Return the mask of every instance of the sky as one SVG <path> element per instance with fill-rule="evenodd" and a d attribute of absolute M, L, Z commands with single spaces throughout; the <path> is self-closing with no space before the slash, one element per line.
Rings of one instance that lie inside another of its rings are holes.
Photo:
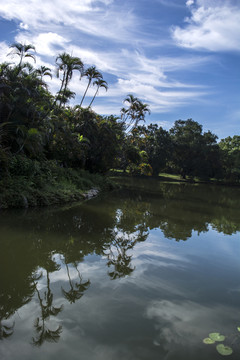
<path fill-rule="evenodd" d="M 203 125 L 203 131 L 212 131 L 219 139 L 240 134 L 240 0 L 67 0 L 0 0 L 0 62 L 7 61 L 13 62 L 18 59 L 6 57 L 9 52 L 9 46 L 15 42 L 34 45 L 36 49 L 37 66 L 43 65 L 55 70 L 55 60 L 58 54 L 65 52 L 81 58 L 86 67 L 95 66 L 103 75 L 104 80 L 108 82 L 108 91 L 101 89 L 92 106 L 94 111 L 104 115 L 120 115 L 120 110 L 124 105 L 123 101 L 130 93 L 149 105 L 152 114 L 146 117 L 146 123 L 155 123 L 167 130 L 172 127 L 175 121 L 180 119 L 185 120 L 191 118 Z M 86 87 L 86 79 L 79 80 L 77 73 L 70 82 L 70 89 L 76 93 L 73 104 L 79 104 Z M 48 80 L 50 90 L 55 94 L 60 89 L 60 80 L 53 76 L 53 80 Z M 82 106 L 88 106 L 96 89 L 91 87 Z"/>

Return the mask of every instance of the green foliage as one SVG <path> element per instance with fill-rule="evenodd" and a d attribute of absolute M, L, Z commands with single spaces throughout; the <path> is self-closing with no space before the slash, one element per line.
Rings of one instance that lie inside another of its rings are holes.
<path fill-rule="evenodd" d="M 219 353 L 220 354 L 224 356 L 227 356 L 232 354 L 233 352 L 231 347 L 227 346 L 226 346 L 223 344 L 218 344 L 216 347 L 216 348 Z"/>
<path fill-rule="evenodd" d="M 151 176 L 153 172 L 153 170 L 150 164 L 146 163 L 141 163 L 139 166 L 139 170 L 141 175 Z"/>
<path fill-rule="evenodd" d="M 196 176 L 206 178 L 219 177 L 221 173 L 221 167 L 220 152 L 217 143 L 217 136 L 208 131 L 207 133 L 202 133 L 202 126 L 191 119 L 185 121 L 181 120 L 176 121 L 173 128 L 170 129 L 170 133 L 173 142 L 172 169 L 181 174 L 184 179 L 187 176 Z"/>
<path fill-rule="evenodd" d="M 150 113 L 149 106 L 130 94 L 123 100 L 127 106 L 121 110 L 121 119 L 114 116 L 101 116 L 92 111 L 90 107 L 100 88 L 108 88 L 100 72 L 93 65 L 86 69 L 81 59 L 63 52 L 56 57 L 56 72 L 60 82 L 60 89 L 54 97 L 49 91 L 44 78 L 52 78 L 51 69 L 44 66 L 37 68 L 25 61 L 30 58 L 35 60 L 35 48 L 32 44 L 25 45 L 16 43 L 11 46 L 10 55 L 17 58 L 17 65 L 7 62 L 0 64 L 0 181 L 16 180 L 24 195 L 24 189 L 31 189 L 35 186 L 35 193 L 44 187 L 44 182 L 49 182 L 49 186 L 57 186 L 59 179 L 58 175 L 66 170 L 65 181 L 66 188 L 74 191 L 85 184 L 74 177 L 71 169 L 86 170 L 92 173 L 106 173 L 113 168 L 119 168 L 132 174 L 157 176 L 160 171 L 166 171 L 190 178 L 197 177 L 202 179 L 223 178 L 238 183 L 240 179 L 240 136 L 229 137 L 217 143 L 217 137 L 209 131 L 203 134 L 201 125 L 191 119 L 177 121 L 169 132 L 154 124 L 139 127 L 139 122 L 144 121 L 146 114 Z M 80 106 L 71 107 L 66 104 L 76 95 L 69 87 L 74 72 L 80 73 L 80 79 L 85 76 L 88 81 Z M 97 87 L 89 107 L 85 109 L 81 107 L 88 89 L 92 85 Z M 67 171 L 76 180 L 68 181 Z M 52 188 L 48 193 L 51 199 Z M 22 201 L 21 195 L 18 202 Z"/>
<path fill-rule="evenodd" d="M 206 344 L 211 344 L 215 343 L 215 340 L 213 340 L 209 337 L 208 337 L 204 339 L 203 338 L 203 343 Z"/>
<path fill-rule="evenodd" d="M 210 333 L 209 336 L 209 338 L 213 340 L 214 341 L 223 341 L 225 340 L 225 336 L 220 334 L 221 333 Z"/>
<path fill-rule="evenodd" d="M 84 170 L 65 168 L 61 166 L 54 160 L 41 162 L 18 155 L 11 158 L 8 170 L 8 176 L 6 176 L 0 181 L 0 185 L 2 190 L 0 196 L 0 208 L 38 206 L 70 202 L 83 199 L 83 192 L 92 188 L 108 189 L 112 187 L 112 183 L 102 176 L 95 174 L 91 174 Z"/>
<path fill-rule="evenodd" d="M 135 97 L 131 94 L 130 94 L 124 99 L 124 103 L 127 103 L 128 107 L 126 108 L 122 108 L 121 111 L 121 117 L 128 131 L 129 132 L 133 131 L 138 125 L 140 121 L 145 121 L 145 117 L 146 113 L 150 114 L 150 110 L 148 106 L 148 104 L 145 104 L 140 100 L 136 97 Z"/>
<path fill-rule="evenodd" d="M 203 339 L 203 343 L 206 344 L 213 344 L 216 342 L 220 342 L 225 341 L 226 337 L 217 332 L 215 333 L 210 333 L 208 338 Z M 232 354 L 233 352 L 233 351 L 232 347 L 229 346 L 222 343 L 216 346 L 216 349 L 219 354 L 223 356 L 227 356 Z M 231 346 L 235 342 L 238 337 L 239 336 L 234 336 L 234 341 L 232 341 Z M 240 329 L 238 326 L 238 331 L 240 331 Z"/>
<path fill-rule="evenodd" d="M 225 178 L 230 180 L 231 181 L 239 181 L 240 179 L 240 136 L 236 135 L 235 136 L 226 138 L 221 140 L 219 144 L 219 146 L 222 152 L 223 163 L 224 173 Z"/>

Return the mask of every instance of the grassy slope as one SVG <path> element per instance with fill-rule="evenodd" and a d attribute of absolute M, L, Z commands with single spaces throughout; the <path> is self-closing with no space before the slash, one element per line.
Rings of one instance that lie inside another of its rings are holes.
<path fill-rule="evenodd" d="M 61 204 L 80 200 L 84 198 L 84 193 L 93 188 L 101 190 L 113 188 L 113 184 L 103 176 L 98 174 L 91 174 L 85 171 L 60 167 L 55 163 L 50 161 L 40 162 L 27 162 L 25 166 L 21 162 L 14 165 L 0 180 L 0 208 L 39 206 L 57 204 Z"/>

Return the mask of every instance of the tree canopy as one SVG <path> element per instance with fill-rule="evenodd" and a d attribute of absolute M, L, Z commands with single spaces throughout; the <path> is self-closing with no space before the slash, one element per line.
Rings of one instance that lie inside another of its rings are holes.
<path fill-rule="evenodd" d="M 240 181 L 240 136 L 236 135 L 217 142 L 217 136 L 209 131 L 203 132 L 202 125 L 192 119 L 182 120 L 177 120 L 169 131 L 155 124 L 144 125 L 146 115 L 150 113 L 150 107 L 133 94 L 128 94 L 119 115 L 102 116 L 93 111 L 91 107 L 101 88 L 108 90 L 108 84 L 103 78 L 103 74 L 93 65 L 87 68 L 82 60 L 65 52 L 58 54 L 55 61 L 56 75 L 59 80 L 59 89 L 55 95 L 50 92 L 46 80 L 50 81 L 54 75 L 50 67 L 44 66 L 37 67 L 26 61 L 30 58 L 35 61 L 35 48 L 32 44 L 25 45 L 18 43 L 11 45 L 11 50 L 9 54 L 17 59 L 16 64 L 5 62 L 0 65 L 0 165 L 2 174 L 9 172 L 10 159 L 19 155 L 34 161 L 56 161 L 60 166 L 82 169 L 97 172 L 105 173 L 111 169 L 119 169 L 132 174 L 153 175 L 157 176 L 161 172 L 166 171 L 171 173 L 180 174 L 183 178 L 190 177 L 226 179 L 233 181 Z M 87 79 L 86 87 L 82 94 L 75 94 L 71 88 L 71 83 L 74 73 L 79 74 L 79 80 Z M 88 106 L 84 108 L 82 105 L 91 86 L 96 88 Z M 80 105 L 72 106 L 68 102 L 77 95 L 81 99 Z"/>

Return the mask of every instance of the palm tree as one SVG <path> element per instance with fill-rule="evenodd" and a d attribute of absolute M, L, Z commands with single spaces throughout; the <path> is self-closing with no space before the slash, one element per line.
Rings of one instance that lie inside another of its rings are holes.
<path fill-rule="evenodd" d="M 28 52 L 32 50 L 35 51 L 35 47 L 31 44 L 27 44 L 15 43 L 13 44 L 9 47 L 14 49 L 8 54 L 9 57 L 9 55 L 13 56 L 16 55 L 20 57 L 20 60 L 18 65 L 19 69 L 20 69 L 22 65 L 23 59 L 28 57 L 32 58 L 36 63 L 36 59 L 35 56 L 31 53 Z"/>
<path fill-rule="evenodd" d="M 35 70 L 35 73 L 39 76 L 40 76 L 42 82 L 44 76 L 48 76 L 52 79 L 51 69 L 47 67 L 43 66 L 42 65 L 39 69 Z"/>
<path fill-rule="evenodd" d="M 108 86 L 107 82 L 100 78 L 96 80 L 93 83 L 93 85 L 97 85 L 97 88 L 95 93 L 89 105 L 90 108 L 96 96 L 97 95 L 100 88 L 101 87 L 105 88 L 106 92 L 108 90 Z"/>
<path fill-rule="evenodd" d="M 66 94 L 67 87 L 69 83 L 72 78 L 73 72 L 75 70 L 79 71 L 82 77 L 84 67 L 83 63 L 81 59 L 77 57 L 74 57 L 64 52 L 64 53 L 58 55 L 56 59 L 57 69 L 57 77 L 61 76 L 60 75 L 60 72 L 63 72 L 63 74 L 61 82 L 61 86 L 59 91 L 58 94 L 64 98 Z M 60 101 L 60 105 L 59 105 L 61 108 L 62 103 L 61 99 Z"/>
<path fill-rule="evenodd" d="M 150 110 L 147 104 L 142 103 L 137 97 L 135 97 L 131 94 L 129 94 L 124 100 L 124 102 L 129 103 L 128 108 L 122 108 L 121 111 L 121 117 L 124 122 L 129 121 L 129 123 L 126 127 L 131 129 L 128 132 L 130 131 L 137 126 L 140 121 L 145 121 L 145 117 L 146 113 L 150 114 Z"/>
<path fill-rule="evenodd" d="M 88 82 L 87 87 L 85 91 L 81 101 L 80 106 L 81 107 L 87 92 L 91 83 L 93 79 L 102 79 L 102 74 L 97 70 L 95 66 L 90 66 L 83 74 L 84 77 L 85 75 L 88 79 Z"/>

